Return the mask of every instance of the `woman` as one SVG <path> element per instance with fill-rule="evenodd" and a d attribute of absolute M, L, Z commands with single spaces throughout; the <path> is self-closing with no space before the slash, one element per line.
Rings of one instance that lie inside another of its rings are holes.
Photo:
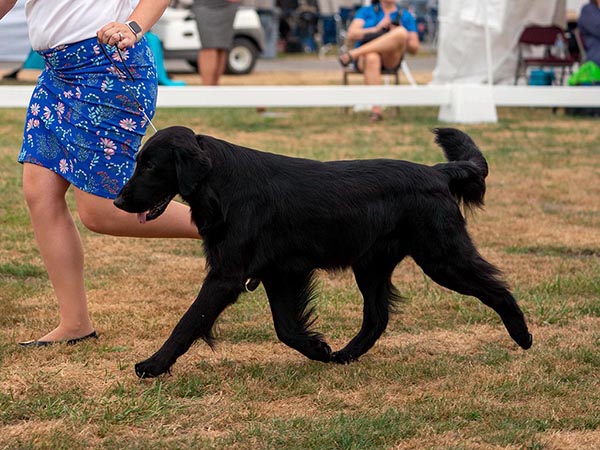
<path fill-rule="evenodd" d="M 354 62 L 358 70 L 364 73 L 365 84 L 372 85 L 378 85 L 382 83 L 381 67 L 389 69 L 397 69 L 400 65 L 405 52 L 416 55 L 419 45 L 416 21 L 409 11 L 400 9 L 393 0 L 380 0 L 358 10 L 348 28 L 347 38 L 356 43 L 354 48 L 340 55 L 339 61 L 344 67 Z M 373 106 L 369 119 L 374 123 L 383 119 L 381 106 Z"/>
<path fill-rule="evenodd" d="M 600 67 L 600 8 L 598 4 L 598 0 L 590 0 L 588 4 L 584 5 L 581 10 L 578 21 L 578 25 L 586 53 L 586 61 L 592 61 Z"/>
<path fill-rule="evenodd" d="M 196 19 L 201 43 L 201 48 L 198 53 L 198 69 L 202 79 L 202 84 L 206 86 L 217 86 L 221 77 L 225 71 L 229 50 L 233 41 L 234 31 L 233 24 L 240 0 L 194 0 L 192 8 Z"/>
<path fill-rule="evenodd" d="M 88 312 L 84 282 L 82 241 L 67 206 L 65 195 L 72 184 L 77 208 L 82 223 L 92 231 L 119 236 L 199 238 L 197 228 L 191 223 L 188 206 L 173 201 L 165 213 L 154 222 L 139 224 L 135 216 L 122 212 L 113 205 L 112 200 L 132 173 L 136 154 L 149 121 L 154 113 L 157 91 L 156 71 L 152 55 L 143 35 L 161 16 L 168 4 L 168 0 L 141 0 L 132 11 L 129 0 L 26 0 L 26 13 L 31 44 L 45 59 L 46 65 L 33 92 L 26 118 L 23 145 L 18 159 L 23 165 L 23 190 L 30 214 L 35 237 L 58 302 L 60 321 L 57 327 L 37 340 L 23 342 L 21 345 L 39 347 L 58 342 L 74 343 L 84 339 L 97 337 Z M 16 0 L 0 0 L 0 19 L 14 6 Z M 132 72 L 133 79 L 124 78 L 126 71 Z"/>

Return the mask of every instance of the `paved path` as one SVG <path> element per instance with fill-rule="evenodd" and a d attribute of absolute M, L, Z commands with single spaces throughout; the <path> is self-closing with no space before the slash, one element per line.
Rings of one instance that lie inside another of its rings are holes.
<path fill-rule="evenodd" d="M 340 71 L 340 65 L 335 56 L 327 56 L 321 59 L 316 55 L 302 55 L 296 56 L 290 55 L 286 55 L 282 57 L 273 59 L 259 59 L 254 70 L 259 73 L 262 72 L 275 72 L 279 71 L 292 72 L 315 71 Z M 407 61 L 412 72 L 432 72 L 435 67 L 436 59 L 436 55 L 420 55 L 415 57 L 407 56 Z M 167 70 L 174 73 L 181 72 L 179 73 L 193 72 L 194 70 L 184 60 L 169 60 L 166 62 Z"/>
<path fill-rule="evenodd" d="M 340 71 L 340 65 L 336 57 L 329 56 L 320 60 L 316 55 L 314 58 L 306 56 L 296 58 L 285 56 L 286 57 L 275 59 L 259 59 L 255 68 L 256 72 L 287 71 L 310 71 L 325 70 Z M 423 56 L 407 57 L 407 61 L 412 71 L 418 72 L 433 71 L 436 63 L 436 56 L 425 55 Z"/>
<path fill-rule="evenodd" d="M 282 57 L 273 59 L 259 59 L 254 71 L 258 73 L 284 71 L 289 72 L 318 71 L 340 71 L 340 67 L 336 56 L 327 56 L 321 59 L 316 55 L 286 55 Z M 407 61 L 412 72 L 431 72 L 435 68 L 436 60 L 435 55 L 420 55 L 414 57 L 408 56 Z M 188 64 L 183 60 L 166 60 L 167 70 L 174 73 L 193 73 L 196 71 Z M 6 62 L 0 61 L 0 71 L 8 71 L 19 67 L 21 63 L 17 62 Z"/>

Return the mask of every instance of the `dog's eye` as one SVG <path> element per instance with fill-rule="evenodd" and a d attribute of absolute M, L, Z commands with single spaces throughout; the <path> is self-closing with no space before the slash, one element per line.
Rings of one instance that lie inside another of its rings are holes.
<path fill-rule="evenodd" d="M 145 169 L 148 170 L 153 170 L 155 167 L 154 163 L 150 162 L 152 161 L 147 161 L 144 165 Z"/>

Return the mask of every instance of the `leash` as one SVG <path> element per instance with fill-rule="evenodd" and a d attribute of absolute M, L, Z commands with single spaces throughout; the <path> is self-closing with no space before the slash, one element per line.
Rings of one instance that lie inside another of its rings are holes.
<path fill-rule="evenodd" d="M 106 57 L 122 77 L 123 79 L 128 81 L 135 82 L 135 78 L 126 64 L 120 49 L 116 45 L 115 47 L 119 56 L 119 59 L 125 70 L 121 69 L 116 63 L 114 59 L 110 56 L 105 48 L 106 44 L 99 44 L 103 52 Z M 131 90 L 129 86 L 126 81 L 125 85 L 126 89 L 130 96 L 134 100 L 137 105 L 139 110 L 143 115 L 153 129 L 155 133 L 158 131 L 151 120 L 146 113 L 142 104 Z"/>
<path fill-rule="evenodd" d="M 105 48 L 105 44 L 101 44 L 102 51 L 106 57 L 124 79 L 135 83 L 135 78 L 126 64 L 120 49 L 116 45 L 115 47 L 119 56 L 120 61 L 122 64 L 125 71 L 122 70 L 110 56 Z M 156 134 L 158 131 L 146 113 L 142 104 L 141 103 L 130 89 L 126 82 L 125 86 L 129 94 L 137 104 L 138 108 L 144 116 L 153 129 Z M 261 281 L 256 278 L 248 278 L 243 285 L 246 292 L 252 292 L 257 289 Z"/>

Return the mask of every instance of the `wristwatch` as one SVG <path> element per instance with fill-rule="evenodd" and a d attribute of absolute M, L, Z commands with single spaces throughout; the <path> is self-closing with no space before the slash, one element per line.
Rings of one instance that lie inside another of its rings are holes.
<path fill-rule="evenodd" d="M 129 21 L 125 23 L 127 24 L 136 37 L 136 42 L 137 42 L 141 39 L 143 34 L 141 26 L 136 22 L 134 21 Z"/>

